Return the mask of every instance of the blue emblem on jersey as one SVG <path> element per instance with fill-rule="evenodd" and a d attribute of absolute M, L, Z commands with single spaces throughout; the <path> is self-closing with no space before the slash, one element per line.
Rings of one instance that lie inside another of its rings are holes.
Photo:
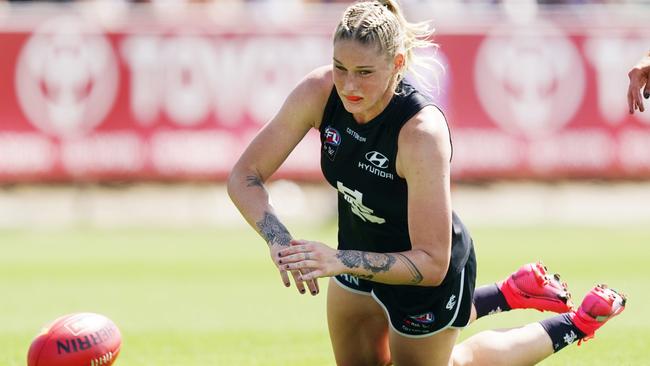
<path fill-rule="evenodd" d="M 331 161 L 333 161 L 336 155 L 338 148 L 341 143 L 341 134 L 335 129 L 329 126 L 324 130 L 323 143 L 322 148 L 324 153 L 326 154 Z"/>

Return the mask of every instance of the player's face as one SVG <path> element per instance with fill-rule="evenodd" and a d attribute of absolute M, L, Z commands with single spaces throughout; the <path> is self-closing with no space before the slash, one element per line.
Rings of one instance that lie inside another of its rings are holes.
<path fill-rule="evenodd" d="M 377 116 L 386 107 L 393 95 L 393 85 L 398 68 L 396 64 L 399 60 L 391 60 L 372 45 L 366 45 L 354 40 L 339 40 L 334 44 L 333 67 L 333 79 L 337 92 L 347 111 L 353 114 L 357 122 L 364 123 Z"/>

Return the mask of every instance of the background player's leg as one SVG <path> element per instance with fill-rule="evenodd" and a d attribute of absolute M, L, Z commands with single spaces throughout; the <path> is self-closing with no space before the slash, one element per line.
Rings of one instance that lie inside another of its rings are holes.
<path fill-rule="evenodd" d="M 391 357 L 388 345 L 388 323 L 383 311 L 370 295 L 357 294 L 342 288 L 331 278 L 328 286 L 327 309 L 329 332 L 337 364 L 343 366 L 389 365 Z"/>

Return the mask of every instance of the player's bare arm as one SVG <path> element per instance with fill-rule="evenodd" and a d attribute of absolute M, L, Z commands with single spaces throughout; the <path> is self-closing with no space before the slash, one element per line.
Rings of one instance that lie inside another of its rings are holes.
<path fill-rule="evenodd" d="M 398 165 L 398 173 L 406 179 L 409 187 L 409 232 L 412 243 L 412 250 L 398 253 L 379 253 L 350 250 L 335 250 L 322 243 L 311 241 L 294 240 L 291 247 L 279 251 L 276 260 L 278 265 L 286 270 L 311 269 L 310 273 L 303 275 L 303 280 L 319 277 L 332 276 L 344 273 L 386 284 L 404 284 L 428 286 L 438 286 L 447 274 L 451 252 L 451 213 L 449 181 L 449 161 L 451 150 L 448 133 L 444 117 L 437 109 L 429 107 L 424 109 L 403 127 L 399 138 Z"/>
<path fill-rule="evenodd" d="M 330 72 L 327 66 L 315 70 L 304 78 L 289 95 L 278 113 L 258 133 L 233 168 L 228 180 L 228 192 L 232 200 L 247 221 L 266 241 L 273 256 L 281 249 L 289 245 L 291 234 L 275 213 L 264 183 L 278 168 L 310 129 L 317 127 L 323 112 L 323 109 L 332 86 Z M 298 279 L 300 274 L 296 271 L 293 275 L 298 289 L 301 293 L 305 292 L 304 285 Z M 285 286 L 290 286 L 290 281 L 285 270 L 279 269 Z M 318 293 L 317 283 L 313 281 L 307 283 L 312 294 Z"/>
<path fill-rule="evenodd" d="M 422 271 L 424 278 L 422 284 L 436 286 L 442 282 L 448 270 L 451 253 L 451 238 L 452 216 L 450 184 L 450 170 L 451 148 L 448 129 L 445 118 L 441 111 L 432 105 L 423 109 L 402 128 L 398 142 L 398 150 L 396 166 L 398 174 L 406 179 L 408 187 L 408 214 L 409 234 L 413 249 L 405 254 Z"/>
<path fill-rule="evenodd" d="M 308 269 L 312 271 L 301 276 L 304 281 L 316 278 L 334 276 L 343 273 L 378 282 L 394 284 L 406 284 L 417 285 L 423 281 L 423 275 L 417 267 L 405 253 L 379 253 L 354 250 L 336 250 L 323 243 L 304 240 L 292 240 L 291 247 L 279 251 L 276 261 L 279 267 L 286 270 Z"/>
<path fill-rule="evenodd" d="M 368 275 L 361 275 L 362 278 L 373 279 L 375 274 L 389 271 L 395 263 L 402 262 L 412 271 L 410 284 L 417 284 L 421 282 L 423 278 L 421 273 L 410 259 L 401 253 L 381 253 L 365 252 L 353 250 L 342 250 L 337 253 L 337 258 L 348 268 L 361 268 L 374 274 Z"/>
<path fill-rule="evenodd" d="M 261 235 L 267 242 L 271 246 L 288 247 L 292 236 L 287 229 L 278 219 L 275 215 L 265 212 L 264 217 L 256 223 L 256 225 Z"/>

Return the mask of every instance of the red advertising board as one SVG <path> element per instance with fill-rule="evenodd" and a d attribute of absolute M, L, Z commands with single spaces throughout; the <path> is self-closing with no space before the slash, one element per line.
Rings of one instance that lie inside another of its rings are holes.
<path fill-rule="evenodd" d="M 453 127 L 457 153 L 453 165 L 455 176 L 462 178 L 501 178 L 506 177 L 551 179 L 569 177 L 614 178 L 650 178 L 650 114 L 638 113 L 629 116 L 626 97 L 628 80 L 627 72 L 645 52 L 650 40 L 650 33 L 642 34 L 638 30 L 621 28 L 616 31 L 583 27 L 564 29 L 559 25 L 540 21 L 534 24 L 494 26 L 482 34 L 440 36 L 440 41 L 448 62 L 448 82 L 445 107 Z"/>
<path fill-rule="evenodd" d="M 127 23 L 107 31 L 80 17 L 63 14 L 21 29 L 0 28 L 0 181 L 149 180 L 224 179 L 251 137 L 278 110 L 289 91 L 311 68 L 331 62 L 331 43 L 329 29 L 314 28 L 310 33 L 282 30 L 219 31 L 218 27 L 148 25 L 143 27 Z M 585 26 L 567 29 L 548 20 L 524 26 L 499 24 L 462 32 L 441 30 L 436 39 L 441 46 L 436 56 L 445 69 L 436 76 L 430 71 L 431 83 L 440 87 L 432 92 L 450 122 L 454 143 L 453 178 L 458 179 L 599 177 L 618 178 L 650 178 L 650 113 L 628 115 L 626 103 L 627 69 L 645 52 L 650 37 L 641 31 L 603 32 Z M 318 134 L 310 133 L 277 175 L 297 179 L 320 180 Z"/>

